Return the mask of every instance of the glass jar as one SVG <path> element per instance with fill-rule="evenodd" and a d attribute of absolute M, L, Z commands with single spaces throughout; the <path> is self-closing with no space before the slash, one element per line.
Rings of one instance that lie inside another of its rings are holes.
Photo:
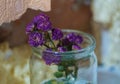
<path fill-rule="evenodd" d="M 45 51 L 41 48 L 37 48 L 33 47 L 33 49 L 32 47 L 33 53 L 30 59 L 30 64 L 31 80 L 31 84 L 97 84 L 97 61 L 96 56 L 94 52 L 95 46 L 96 45 L 95 40 L 91 35 L 78 31 L 74 30 L 63 30 L 64 34 L 71 33 L 69 32 L 74 32 L 79 34 L 83 37 L 83 41 L 81 45 L 81 48 L 83 49 L 78 50 L 63 52 Z M 50 60 L 52 60 L 56 64 L 47 65 L 45 61 L 43 60 L 45 55 L 47 55 L 50 57 L 44 58 L 48 60 L 48 64 L 49 64 Z M 61 60 L 58 64 L 59 59 L 61 59 Z"/>

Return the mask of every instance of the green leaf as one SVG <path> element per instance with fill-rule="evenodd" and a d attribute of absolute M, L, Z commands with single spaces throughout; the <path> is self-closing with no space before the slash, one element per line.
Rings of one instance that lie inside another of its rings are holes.
<path fill-rule="evenodd" d="M 54 75 L 55 77 L 59 78 L 63 76 L 63 73 L 61 72 L 55 72 Z"/>

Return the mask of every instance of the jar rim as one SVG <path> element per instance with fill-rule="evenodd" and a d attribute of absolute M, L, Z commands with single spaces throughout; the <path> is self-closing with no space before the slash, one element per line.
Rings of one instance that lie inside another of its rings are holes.
<path fill-rule="evenodd" d="M 91 42 L 90 45 L 89 45 L 86 47 L 79 50 L 75 50 L 63 52 L 51 51 L 46 50 L 45 52 L 53 54 L 57 54 L 62 55 L 71 54 L 84 53 L 88 53 L 92 52 L 95 48 L 96 46 L 96 42 L 94 37 L 90 34 L 82 32 L 82 31 L 70 29 L 62 29 L 63 32 L 75 32 L 87 37 L 88 37 Z M 32 47 L 34 49 L 37 47 Z M 39 49 L 39 48 L 38 47 L 38 49 Z"/>

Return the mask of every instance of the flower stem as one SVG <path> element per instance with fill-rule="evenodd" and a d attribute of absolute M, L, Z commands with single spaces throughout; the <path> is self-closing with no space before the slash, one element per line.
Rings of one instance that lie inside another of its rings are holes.
<path fill-rule="evenodd" d="M 75 66 L 75 80 L 77 78 L 77 74 L 78 68 L 79 67 Z"/>
<path fill-rule="evenodd" d="M 44 44 L 45 47 L 50 48 L 47 44 Z"/>
<path fill-rule="evenodd" d="M 67 80 L 68 72 L 68 67 L 66 67 L 65 70 L 65 76 Z"/>
<path fill-rule="evenodd" d="M 56 51 L 57 49 L 55 45 L 50 36 L 48 32 L 47 31 L 48 37 L 53 46 Z"/>

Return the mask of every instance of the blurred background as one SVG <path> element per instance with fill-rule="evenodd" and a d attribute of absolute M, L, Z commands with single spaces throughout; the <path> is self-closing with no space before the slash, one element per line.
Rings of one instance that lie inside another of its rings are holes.
<path fill-rule="evenodd" d="M 54 27 L 58 27 L 64 29 L 74 29 L 82 31 L 91 34 L 95 37 L 96 41 L 96 47 L 95 52 L 97 56 L 98 60 L 98 66 L 99 64 L 98 71 L 98 80 L 99 84 L 120 84 L 120 56 L 120 6 L 120 1 L 118 0 L 52 0 L 51 5 L 52 7 L 50 12 L 46 12 L 46 14 L 51 17 L 50 18 Z M 25 33 L 25 28 L 27 24 L 31 21 L 34 16 L 39 14 L 42 11 L 37 11 L 30 9 L 28 9 L 25 14 L 23 14 L 21 18 L 17 20 L 10 23 L 3 23 L 0 27 L 0 84 L 30 84 L 29 79 L 30 81 L 29 74 L 30 76 L 29 69 L 29 58 L 31 55 L 31 49 L 27 43 L 27 37 Z M 109 81 L 112 79 L 113 82 Z"/>

